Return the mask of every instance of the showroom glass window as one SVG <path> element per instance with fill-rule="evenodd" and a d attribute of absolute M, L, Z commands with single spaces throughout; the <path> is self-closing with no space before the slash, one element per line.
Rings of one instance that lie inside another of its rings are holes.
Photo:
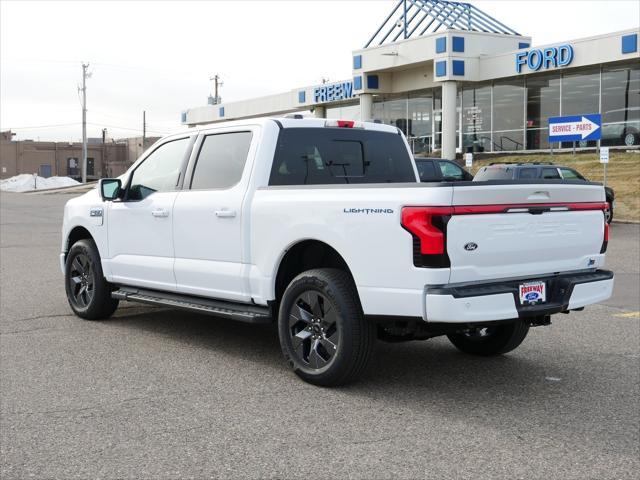
<path fill-rule="evenodd" d="M 406 94 L 401 96 L 394 96 L 374 97 L 373 110 L 373 118 L 383 123 L 397 127 L 406 135 L 408 131 L 408 123 L 407 100 Z"/>
<path fill-rule="evenodd" d="M 480 152 L 491 151 L 491 85 L 488 84 L 464 89 L 462 93 L 462 138 L 463 152 Z"/>
<path fill-rule="evenodd" d="M 600 70 L 590 70 L 572 74 L 562 74 L 562 81 L 561 116 L 580 115 L 598 113 L 600 106 Z M 579 147 L 596 147 L 597 141 L 586 141 L 577 143 Z M 562 142 L 562 148 L 569 148 L 573 146 L 573 142 Z"/>
<path fill-rule="evenodd" d="M 410 94 L 408 101 L 408 111 L 409 123 L 408 140 L 414 154 L 419 155 L 425 155 L 430 153 L 433 148 L 433 95 L 431 90 L 423 92 L 418 92 Z"/>
<path fill-rule="evenodd" d="M 531 76 L 526 79 L 527 95 L 526 113 L 527 149 L 547 149 L 550 147 L 548 141 L 548 118 L 560 115 L 560 74 L 550 74 L 552 75 Z"/>
<path fill-rule="evenodd" d="M 515 78 L 494 82 L 493 88 L 493 143 L 494 151 L 509 151 L 524 150 L 524 78 Z"/>
<path fill-rule="evenodd" d="M 606 146 L 640 146 L 640 64 L 636 64 L 612 68 L 604 68 L 602 72 L 602 116 L 603 126 L 601 145 Z"/>
<path fill-rule="evenodd" d="M 348 120 L 361 121 L 361 111 L 359 103 L 350 103 L 331 107 L 326 107 L 326 118 Z"/>
<path fill-rule="evenodd" d="M 442 92 L 440 88 L 434 90 L 433 116 L 434 128 L 434 150 L 441 150 L 442 146 Z M 459 148 L 460 144 L 460 127 L 461 105 L 461 98 L 462 96 L 459 91 L 456 97 L 456 148 Z"/>

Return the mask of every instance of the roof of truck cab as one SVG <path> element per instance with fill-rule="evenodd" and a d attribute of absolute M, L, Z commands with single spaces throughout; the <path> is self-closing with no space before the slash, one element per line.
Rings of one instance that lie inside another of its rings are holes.
<path fill-rule="evenodd" d="M 260 118 L 248 119 L 194 126 L 183 132 L 196 133 L 203 131 L 233 127 L 252 126 L 261 126 L 269 123 L 273 123 L 283 128 L 341 128 L 336 126 L 327 126 L 328 122 L 335 122 L 340 119 L 309 118 L 273 117 L 264 117 Z M 367 130 L 394 133 L 398 133 L 399 129 L 394 126 L 380 123 L 368 122 L 359 122 L 355 121 L 356 125 Z"/>

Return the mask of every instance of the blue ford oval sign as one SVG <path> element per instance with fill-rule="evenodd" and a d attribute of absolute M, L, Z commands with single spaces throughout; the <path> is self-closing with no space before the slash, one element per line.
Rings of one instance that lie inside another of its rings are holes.
<path fill-rule="evenodd" d="M 541 49 L 533 49 L 526 51 L 516 53 L 516 69 L 517 73 L 521 73 L 524 65 L 531 71 L 538 71 L 541 69 L 546 69 L 567 66 L 572 62 L 574 55 L 574 51 L 572 46 L 568 44 L 564 44 L 556 47 L 552 47 Z"/>

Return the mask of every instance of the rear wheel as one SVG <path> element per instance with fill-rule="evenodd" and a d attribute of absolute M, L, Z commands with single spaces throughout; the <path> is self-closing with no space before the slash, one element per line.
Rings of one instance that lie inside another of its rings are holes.
<path fill-rule="evenodd" d="M 471 328 L 461 333 L 449 334 L 447 336 L 453 345 L 461 351 L 469 354 L 483 356 L 489 356 L 498 355 L 510 352 L 519 346 L 525 338 L 529 330 L 529 325 L 520 320 L 512 323 L 483 327 Z"/>
<path fill-rule="evenodd" d="M 104 279 L 98 250 L 92 239 L 84 239 L 78 241 L 71 247 L 67 256 L 65 267 L 65 287 L 68 301 L 72 309 L 77 316 L 90 320 L 104 319 L 110 317 L 116 309 L 119 302 L 111 297 L 112 285 Z"/>
<path fill-rule="evenodd" d="M 375 326 L 364 318 L 353 280 L 346 272 L 336 269 L 313 269 L 298 275 L 288 286 L 280 303 L 278 323 L 280 342 L 284 356 L 296 374 L 309 383 L 325 386 L 335 386 L 345 384 L 355 380 L 366 367 L 372 352 L 374 344 Z"/>

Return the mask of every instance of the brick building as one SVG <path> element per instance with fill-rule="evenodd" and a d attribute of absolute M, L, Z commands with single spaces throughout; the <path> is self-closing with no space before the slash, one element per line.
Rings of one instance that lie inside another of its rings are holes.
<path fill-rule="evenodd" d="M 68 176 L 80 180 L 81 174 L 82 144 L 78 142 L 55 142 L 24 140 L 14 141 L 12 131 L 0 132 L 0 178 L 6 178 L 23 173 L 37 173 L 43 177 L 56 176 Z M 141 137 L 116 140 L 108 140 L 104 142 L 100 139 L 94 139 L 88 143 L 87 166 L 87 180 L 96 180 L 100 178 L 117 176 L 121 174 L 141 155 L 144 150 L 156 141 L 158 137 L 146 138 L 143 146 Z"/>

